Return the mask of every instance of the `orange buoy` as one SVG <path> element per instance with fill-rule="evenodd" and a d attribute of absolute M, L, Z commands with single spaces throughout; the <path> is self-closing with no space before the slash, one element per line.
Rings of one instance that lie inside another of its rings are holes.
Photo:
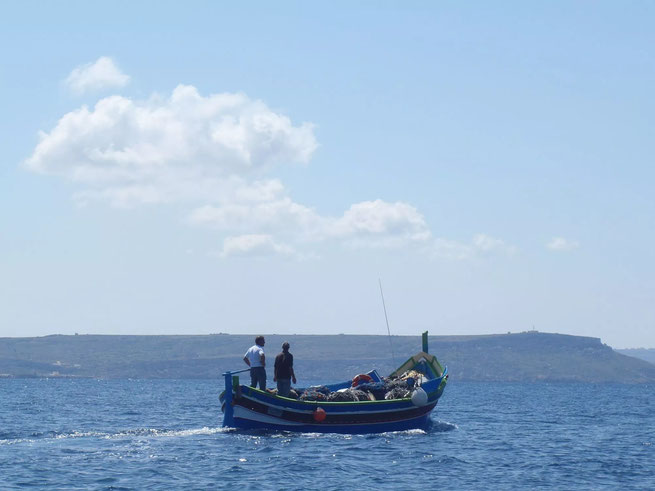
<path fill-rule="evenodd" d="M 369 383 L 373 381 L 372 377 L 366 374 L 358 374 L 352 381 L 352 387 L 356 387 L 362 383 Z"/>
<path fill-rule="evenodd" d="M 325 410 L 320 407 L 318 407 L 314 410 L 313 415 L 313 417 L 315 421 L 320 423 L 320 422 L 324 421 L 326 417 L 326 413 Z"/>

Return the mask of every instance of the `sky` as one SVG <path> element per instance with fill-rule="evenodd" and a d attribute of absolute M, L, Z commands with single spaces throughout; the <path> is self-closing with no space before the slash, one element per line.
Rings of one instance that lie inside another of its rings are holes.
<path fill-rule="evenodd" d="M 647 1 L 461 2 L 48 2 L 0 2 L 0 337 L 82 334 L 387 334 L 380 284 L 383 288 L 391 335 L 456 335 L 538 331 L 597 337 L 614 348 L 655 347 L 655 171 L 653 166 L 655 117 L 655 4 Z"/>

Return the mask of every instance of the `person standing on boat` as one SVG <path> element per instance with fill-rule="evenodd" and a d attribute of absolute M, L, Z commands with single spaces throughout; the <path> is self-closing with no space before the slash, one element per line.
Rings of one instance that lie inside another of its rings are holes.
<path fill-rule="evenodd" d="M 256 387 L 258 383 L 261 390 L 266 390 L 266 381 L 265 358 L 264 350 L 265 340 L 264 336 L 257 336 L 255 339 L 255 345 L 248 349 L 243 359 L 246 364 L 250 367 L 251 387 Z"/>
<path fill-rule="evenodd" d="M 282 346 L 282 352 L 276 356 L 274 367 L 274 379 L 277 383 L 278 395 L 288 397 L 291 386 L 291 380 L 296 384 L 296 379 L 293 367 L 293 356 L 289 351 L 290 346 L 288 342 L 284 342 Z"/>

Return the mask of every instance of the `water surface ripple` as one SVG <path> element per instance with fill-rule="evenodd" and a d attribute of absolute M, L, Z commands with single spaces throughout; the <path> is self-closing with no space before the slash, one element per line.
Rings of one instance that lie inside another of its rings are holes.
<path fill-rule="evenodd" d="M 387 489 L 518 489 L 547 487 L 586 489 L 613 488 L 655 489 L 655 399 L 652 386 L 569 384 L 491 384 L 450 382 L 433 416 L 433 429 L 370 435 L 304 434 L 222 430 L 218 395 L 221 381 L 197 380 L 132 380 L 0 379 L 0 488 L 125 489 L 224 489 L 307 489 L 336 490 L 363 486 Z"/>

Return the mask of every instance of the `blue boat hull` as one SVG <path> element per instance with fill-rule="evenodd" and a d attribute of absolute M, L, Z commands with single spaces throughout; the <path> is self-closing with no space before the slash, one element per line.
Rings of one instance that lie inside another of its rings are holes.
<path fill-rule="evenodd" d="M 234 418 L 234 427 L 241 429 L 262 429 L 276 431 L 287 431 L 313 433 L 365 434 L 370 433 L 379 433 L 410 430 L 415 429 L 428 430 L 431 425 L 431 421 L 429 413 L 415 418 L 401 421 L 366 424 L 334 425 L 308 424 L 304 425 L 296 425 L 274 424 L 241 418 Z"/>

